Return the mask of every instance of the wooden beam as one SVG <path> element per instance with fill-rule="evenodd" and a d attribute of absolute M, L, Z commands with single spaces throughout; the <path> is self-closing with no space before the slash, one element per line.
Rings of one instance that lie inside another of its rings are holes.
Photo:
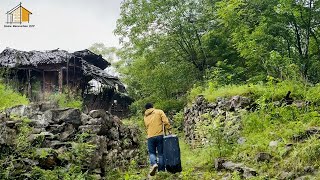
<path fill-rule="evenodd" d="M 67 89 L 69 86 L 69 58 L 67 61 L 66 75 L 66 80 L 67 82 L 66 81 L 67 85 Z"/>
<path fill-rule="evenodd" d="M 76 66 L 75 57 L 72 59 L 74 59 L 73 63 L 74 65 L 73 72 L 74 74 L 73 79 L 75 79 L 76 73 Z M 75 86 L 75 84 L 72 85 Z"/>
<path fill-rule="evenodd" d="M 43 79 L 43 92 L 47 91 L 46 90 L 46 86 L 45 75 L 45 71 L 42 71 Z"/>
<path fill-rule="evenodd" d="M 31 68 L 16 68 L 19 70 L 31 70 L 39 72 L 43 72 L 39 69 Z"/>
<path fill-rule="evenodd" d="M 59 80 L 59 92 L 62 93 L 63 85 L 63 72 L 62 67 L 59 72 L 59 76 L 58 74 L 59 78 L 58 76 Z"/>
<path fill-rule="evenodd" d="M 32 94 L 31 78 L 31 69 L 29 69 L 28 72 L 27 77 L 28 75 L 28 94 L 30 100 L 32 97 L 31 98 Z"/>

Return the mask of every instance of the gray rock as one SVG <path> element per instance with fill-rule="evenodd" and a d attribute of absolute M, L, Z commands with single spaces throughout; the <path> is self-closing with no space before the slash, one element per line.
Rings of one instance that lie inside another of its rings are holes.
<path fill-rule="evenodd" d="M 61 142 L 56 140 L 54 141 L 48 141 L 46 145 L 46 147 L 49 147 L 53 149 L 59 149 L 63 147 L 68 148 L 72 147 L 72 146 L 71 142 Z"/>
<path fill-rule="evenodd" d="M 256 161 L 259 162 L 266 162 L 264 161 L 269 162 L 270 162 L 271 158 L 272 160 L 272 155 L 268 153 L 264 152 L 259 152 L 256 156 Z"/>
<path fill-rule="evenodd" d="M 241 174 L 244 178 L 248 178 L 253 177 L 258 175 L 258 173 L 253 169 L 245 166 L 241 163 L 234 163 L 230 161 L 228 161 L 223 163 L 222 164 L 223 168 L 227 170 L 233 171 L 237 171 L 237 172 L 241 173 Z"/>
<path fill-rule="evenodd" d="M 320 128 L 318 127 L 310 127 L 309 129 L 305 130 L 305 132 L 298 134 L 293 135 L 292 140 L 293 140 L 297 142 L 302 142 L 306 140 L 307 139 L 312 136 L 319 135 L 320 133 Z"/>
<path fill-rule="evenodd" d="M 108 130 L 104 127 L 106 126 L 100 125 L 82 125 L 84 126 L 80 126 L 79 129 L 81 133 L 85 133 L 84 132 L 93 134 L 102 135 L 106 135 L 108 134 Z"/>
<path fill-rule="evenodd" d="M 66 124 L 66 125 L 63 132 L 60 135 L 59 140 L 62 141 L 68 141 L 74 139 L 76 133 L 76 129 L 75 129 L 74 125 L 70 124 Z"/>
<path fill-rule="evenodd" d="M 23 122 L 20 120 L 11 120 L 4 122 L 5 126 L 6 126 L 13 129 L 17 129 L 18 125 L 19 125 Z"/>
<path fill-rule="evenodd" d="M 100 118 L 93 118 L 86 122 L 88 123 L 85 124 L 90 125 L 104 125 L 105 124 L 105 120 L 103 118 L 99 117 Z"/>
<path fill-rule="evenodd" d="M 44 102 L 40 102 L 36 104 L 39 106 L 39 111 L 45 112 L 46 111 L 52 109 L 57 109 L 58 107 L 58 106 L 57 102 L 48 101 Z"/>
<path fill-rule="evenodd" d="M 108 137 L 113 140 L 119 140 L 119 133 L 118 129 L 113 127 L 113 129 L 112 127 L 109 131 Z"/>
<path fill-rule="evenodd" d="M 247 140 L 243 137 L 240 137 L 237 141 L 237 143 L 241 145 L 245 143 L 246 141 Z"/>
<path fill-rule="evenodd" d="M 2 112 L 0 112 L 0 123 L 7 121 L 8 121 L 9 118 L 8 117 L 6 113 Z"/>
<path fill-rule="evenodd" d="M 220 170 L 224 169 L 223 163 L 227 162 L 226 161 L 225 159 L 221 158 L 216 158 L 214 161 L 214 166 L 216 170 Z"/>
<path fill-rule="evenodd" d="M 89 115 L 82 113 L 81 112 L 81 117 L 80 115 L 82 125 L 86 125 L 88 121 L 89 121 L 91 117 Z"/>
<path fill-rule="evenodd" d="M 89 112 L 89 116 L 91 116 L 93 118 L 100 118 L 107 119 L 107 114 L 105 110 L 100 110 L 102 109 L 98 110 L 93 110 Z"/>
<path fill-rule="evenodd" d="M 0 145 L 13 145 L 17 136 L 17 130 L 12 128 L 7 127 L 3 122 L 1 125 L 0 123 Z"/>
<path fill-rule="evenodd" d="M 230 161 L 229 161 L 222 163 L 223 168 L 228 170 L 235 171 L 240 169 L 243 165 L 242 163 L 234 163 Z"/>
<path fill-rule="evenodd" d="M 59 109 L 49 110 L 52 114 L 52 121 L 53 121 L 58 124 L 60 124 L 64 122 L 67 123 L 74 125 L 75 127 L 79 127 L 77 126 L 81 125 L 81 120 L 80 116 L 81 114 L 79 109 L 67 108 L 63 109 Z"/>
<path fill-rule="evenodd" d="M 270 141 L 269 146 L 270 147 L 277 147 L 278 145 L 278 141 Z"/>
<path fill-rule="evenodd" d="M 308 166 L 304 167 L 304 171 L 303 169 L 304 173 L 313 173 L 315 171 L 314 167 L 310 166 Z"/>
<path fill-rule="evenodd" d="M 256 172 L 257 171 L 251 168 L 245 167 L 242 168 L 243 172 L 243 175 L 242 176 L 247 179 L 257 176 L 259 174 Z"/>
<path fill-rule="evenodd" d="M 38 133 L 40 134 L 33 134 L 29 135 L 28 140 L 30 142 L 34 145 L 38 144 L 42 144 L 44 140 L 55 140 L 56 138 L 57 137 L 53 134 L 52 133 L 43 131 L 43 132 Z"/>
<path fill-rule="evenodd" d="M 60 124 L 51 124 L 46 127 L 47 130 L 52 133 L 57 134 L 63 133 L 66 128 L 67 125 L 68 127 L 68 124 L 64 123 Z"/>
<path fill-rule="evenodd" d="M 289 151 L 293 149 L 294 144 L 290 143 L 288 144 L 286 144 L 285 147 L 286 151 Z"/>
<path fill-rule="evenodd" d="M 278 178 L 281 180 L 292 179 L 294 178 L 294 173 L 292 172 L 281 172 Z"/>
<path fill-rule="evenodd" d="M 24 117 L 28 117 L 28 115 L 32 114 L 32 110 L 29 106 L 23 105 L 17 105 L 19 106 L 15 106 L 11 108 L 6 109 L 5 112 L 9 117 L 11 116 Z"/>

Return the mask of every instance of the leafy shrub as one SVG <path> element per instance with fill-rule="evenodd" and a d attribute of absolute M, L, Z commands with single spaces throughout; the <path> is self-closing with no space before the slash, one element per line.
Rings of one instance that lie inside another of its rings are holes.
<path fill-rule="evenodd" d="M 165 100 L 157 101 L 154 105 L 155 108 L 161 109 L 166 112 L 174 111 L 178 111 L 182 109 L 183 109 L 184 103 L 184 101 L 182 100 L 172 99 L 169 99 Z"/>
<path fill-rule="evenodd" d="M 298 99 L 302 99 L 306 97 L 307 90 L 307 86 L 303 82 L 295 81 L 290 81 L 290 80 L 279 82 L 275 82 L 274 78 L 269 77 L 269 81 L 264 84 L 260 83 L 256 84 L 234 85 L 217 86 L 214 82 L 208 82 L 205 87 L 206 88 L 200 87 L 195 87 L 190 91 L 188 100 L 193 99 L 199 94 L 202 94 L 208 101 L 213 102 L 219 97 L 231 97 L 237 95 L 251 97 L 255 99 L 263 98 L 265 102 L 266 101 L 271 101 L 280 100 L 286 95 L 288 91 L 291 91 L 291 97 Z M 311 92 L 317 92 L 315 90 Z"/>
<path fill-rule="evenodd" d="M 24 95 L 20 95 L 19 93 L 14 92 L 11 88 L 7 87 L 1 83 L 0 84 L 0 96 L 3 98 L 0 98 L 0 110 L 4 110 L 3 109 L 18 105 L 25 105 L 29 104 L 29 100 Z"/>
<path fill-rule="evenodd" d="M 320 84 L 316 84 L 315 86 L 309 88 L 308 92 L 307 90 L 306 100 L 310 101 L 310 102 L 319 104 L 320 102 Z"/>
<path fill-rule="evenodd" d="M 49 99 L 52 101 L 54 101 L 58 103 L 59 107 L 65 108 L 64 107 L 76 108 L 81 109 L 83 104 L 82 98 L 76 95 L 68 94 L 64 93 L 60 94 L 59 93 L 51 95 L 50 94 Z"/>
<path fill-rule="evenodd" d="M 172 125 L 173 127 L 179 129 L 177 130 L 182 130 L 183 126 L 184 118 L 184 113 L 182 109 L 181 111 L 177 113 L 173 116 L 173 120 Z"/>

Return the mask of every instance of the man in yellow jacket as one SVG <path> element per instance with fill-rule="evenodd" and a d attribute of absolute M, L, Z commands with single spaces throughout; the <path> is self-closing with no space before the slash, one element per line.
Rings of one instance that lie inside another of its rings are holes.
<path fill-rule="evenodd" d="M 151 166 L 150 175 L 154 176 L 157 170 L 161 171 L 165 171 L 165 168 L 163 156 L 163 124 L 165 128 L 165 129 L 169 131 L 170 133 L 171 127 L 169 121 L 164 112 L 161 110 L 153 108 L 153 107 L 152 103 L 147 103 L 145 106 L 146 112 L 145 110 L 144 121 L 147 130 L 148 142 L 147 141 L 150 161 Z M 157 153 L 158 155 L 159 162 L 157 164 Z"/>

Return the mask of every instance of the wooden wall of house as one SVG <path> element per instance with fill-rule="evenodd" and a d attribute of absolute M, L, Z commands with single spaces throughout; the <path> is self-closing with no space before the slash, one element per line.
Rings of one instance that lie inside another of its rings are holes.
<path fill-rule="evenodd" d="M 85 78 L 83 77 L 81 68 L 78 67 L 78 65 L 74 66 L 69 65 L 69 67 L 67 70 L 67 63 L 62 64 L 48 65 L 37 66 L 37 68 L 33 67 L 23 67 L 16 69 L 12 68 L 10 69 L 2 67 L 2 71 L 6 73 L 2 75 L 5 80 L 7 84 L 11 84 L 14 88 L 22 93 L 27 95 L 31 100 L 35 101 L 43 99 L 45 93 L 56 93 L 61 92 L 66 89 L 73 91 L 71 92 L 80 93 L 85 87 L 85 81 L 84 83 Z"/>
<path fill-rule="evenodd" d="M 117 116 L 121 118 L 127 117 L 129 113 L 129 107 L 133 101 L 133 100 L 128 97 L 124 96 L 121 96 L 113 90 L 109 89 L 102 92 L 98 94 L 85 94 L 84 101 L 85 109 L 88 111 L 96 109 L 103 109 L 111 113 L 112 114 Z"/>

